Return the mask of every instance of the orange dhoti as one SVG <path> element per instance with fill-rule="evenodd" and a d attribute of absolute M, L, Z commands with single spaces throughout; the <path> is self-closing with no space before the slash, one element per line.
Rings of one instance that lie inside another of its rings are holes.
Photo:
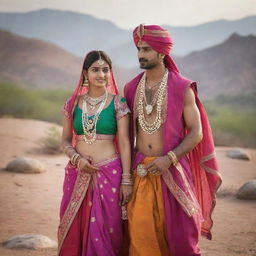
<path fill-rule="evenodd" d="M 161 177 L 150 173 L 143 177 L 138 176 L 135 171 L 134 187 L 133 196 L 128 205 L 128 225 L 130 240 L 129 256 L 170 256 L 170 253 L 165 233 L 165 224 L 163 198 L 162 194 Z M 156 157 L 146 157 L 142 163 L 142 164 L 146 165 L 152 162 Z"/>

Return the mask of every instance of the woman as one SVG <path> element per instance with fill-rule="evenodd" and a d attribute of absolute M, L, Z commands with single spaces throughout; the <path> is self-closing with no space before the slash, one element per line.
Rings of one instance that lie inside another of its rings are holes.
<path fill-rule="evenodd" d="M 102 51 L 91 51 L 85 58 L 78 86 L 63 108 L 65 116 L 62 139 L 63 150 L 71 160 L 65 168 L 65 178 L 63 188 L 63 197 L 60 210 L 60 222 L 58 234 L 60 256 L 115 256 L 119 255 L 122 243 L 122 218 L 121 205 L 127 205 L 132 192 L 132 183 L 130 171 L 130 145 L 128 136 L 129 110 L 124 99 L 118 93 L 112 71 L 111 59 Z M 116 145 L 120 152 L 120 158 L 117 153 Z"/>

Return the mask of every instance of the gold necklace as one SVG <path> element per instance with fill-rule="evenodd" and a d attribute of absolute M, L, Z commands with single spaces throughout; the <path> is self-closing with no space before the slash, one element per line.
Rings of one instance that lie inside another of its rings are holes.
<path fill-rule="evenodd" d="M 102 102 L 97 111 L 92 119 L 89 119 L 87 107 L 87 104 L 86 97 L 83 98 L 82 113 L 82 122 L 84 135 L 83 136 L 84 141 L 88 144 L 92 144 L 96 139 L 96 127 L 99 116 L 103 109 L 106 103 L 108 97 L 108 93 L 107 92 L 103 95 L 105 96 Z"/>
<path fill-rule="evenodd" d="M 145 89 L 147 90 L 151 90 L 155 87 L 161 83 L 161 81 L 157 83 L 150 87 L 149 86 Z"/>
<path fill-rule="evenodd" d="M 154 105 L 156 104 L 156 101 L 158 97 L 159 91 L 159 87 L 157 91 L 154 95 L 152 100 L 150 104 L 147 101 L 145 90 L 144 91 L 144 96 L 143 94 L 145 105 L 146 114 L 149 115 L 152 113 Z"/>
<path fill-rule="evenodd" d="M 103 101 L 105 97 L 105 92 L 104 94 L 97 98 L 93 98 L 91 97 L 87 94 L 84 95 L 84 98 L 88 104 L 91 110 L 94 110 L 97 105 Z"/>
<path fill-rule="evenodd" d="M 151 123 L 147 122 L 145 118 L 144 111 L 145 91 L 146 71 L 143 75 L 139 83 L 138 88 L 139 92 L 138 99 L 138 120 L 141 127 L 144 132 L 151 135 L 155 133 L 160 127 L 162 123 L 162 107 L 165 96 L 167 89 L 168 70 L 166 70 L 164 74 L 157 93 L 157 98 L 156 103 L 157 107 L 157 111 L 155 120 Z M 149 110 L 149 106 L 147 112 L 147 104 L 145 108 L 147 114 L 149 111 L 150 113 L 152 112 L 153 108 L 153 106 L 151 106 L 152 108 L 151 112 Z"/>

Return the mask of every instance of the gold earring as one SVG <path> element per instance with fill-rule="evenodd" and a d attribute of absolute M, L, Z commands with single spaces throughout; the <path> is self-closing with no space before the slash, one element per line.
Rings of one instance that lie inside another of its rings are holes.
<path fill-rule="evenodd" d="M 84 80 L 82 86 L 84 87 L 88 87 L 89 86 L 89 82 L 87 77 L 85 76 L 84 75 Z"/>
<path fill-rule="evenodd" d="M 164 61 L 165 55 L 162 55 L 161 53 L 160 58 L 161 63 L 165 62 Z"/>

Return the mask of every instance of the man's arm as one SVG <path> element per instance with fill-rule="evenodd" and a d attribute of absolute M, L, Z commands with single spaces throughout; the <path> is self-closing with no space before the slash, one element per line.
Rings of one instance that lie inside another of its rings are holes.
<path fill-rule="evenodd" d="M 202 139 L 203 138 L 201 122 L 200 117 L 200 113 L 195 101 L 195 96 L 193 91 L 191 87 L 190 87 L 186 90 L 185 94 L 184 105 L 183 114 L 186 127 L 187 128 L 189 132 L 183 140 L 179 146 L 172 150 L 174 152 L 178 159 L 185 155 L 186 154 L 194 148 Z"/>
<path fill-rule="evenodd" d="M 189 131 L 189 132 L 180 144 L 176 148 L 172 150 L 175 154 L 178 159 L 185 155 L 197 145 L 201 140 L 203 136 L 202 134 L 202 130 L 200 117 L 200 113 L 195 101 L 195 96 L 193 90 L 189 87 L 185 93 L 184 105 L 183 114 L 186 127 Z M 171 164 L 174 164 L 175 162 L 171 160 L 169 156 L 165 155 L 166 156 L 159 157 L 151 163 L 146 167 L 149 172 L 156 173 L 160 171 L 160 173 L 169 168 Z"/>

